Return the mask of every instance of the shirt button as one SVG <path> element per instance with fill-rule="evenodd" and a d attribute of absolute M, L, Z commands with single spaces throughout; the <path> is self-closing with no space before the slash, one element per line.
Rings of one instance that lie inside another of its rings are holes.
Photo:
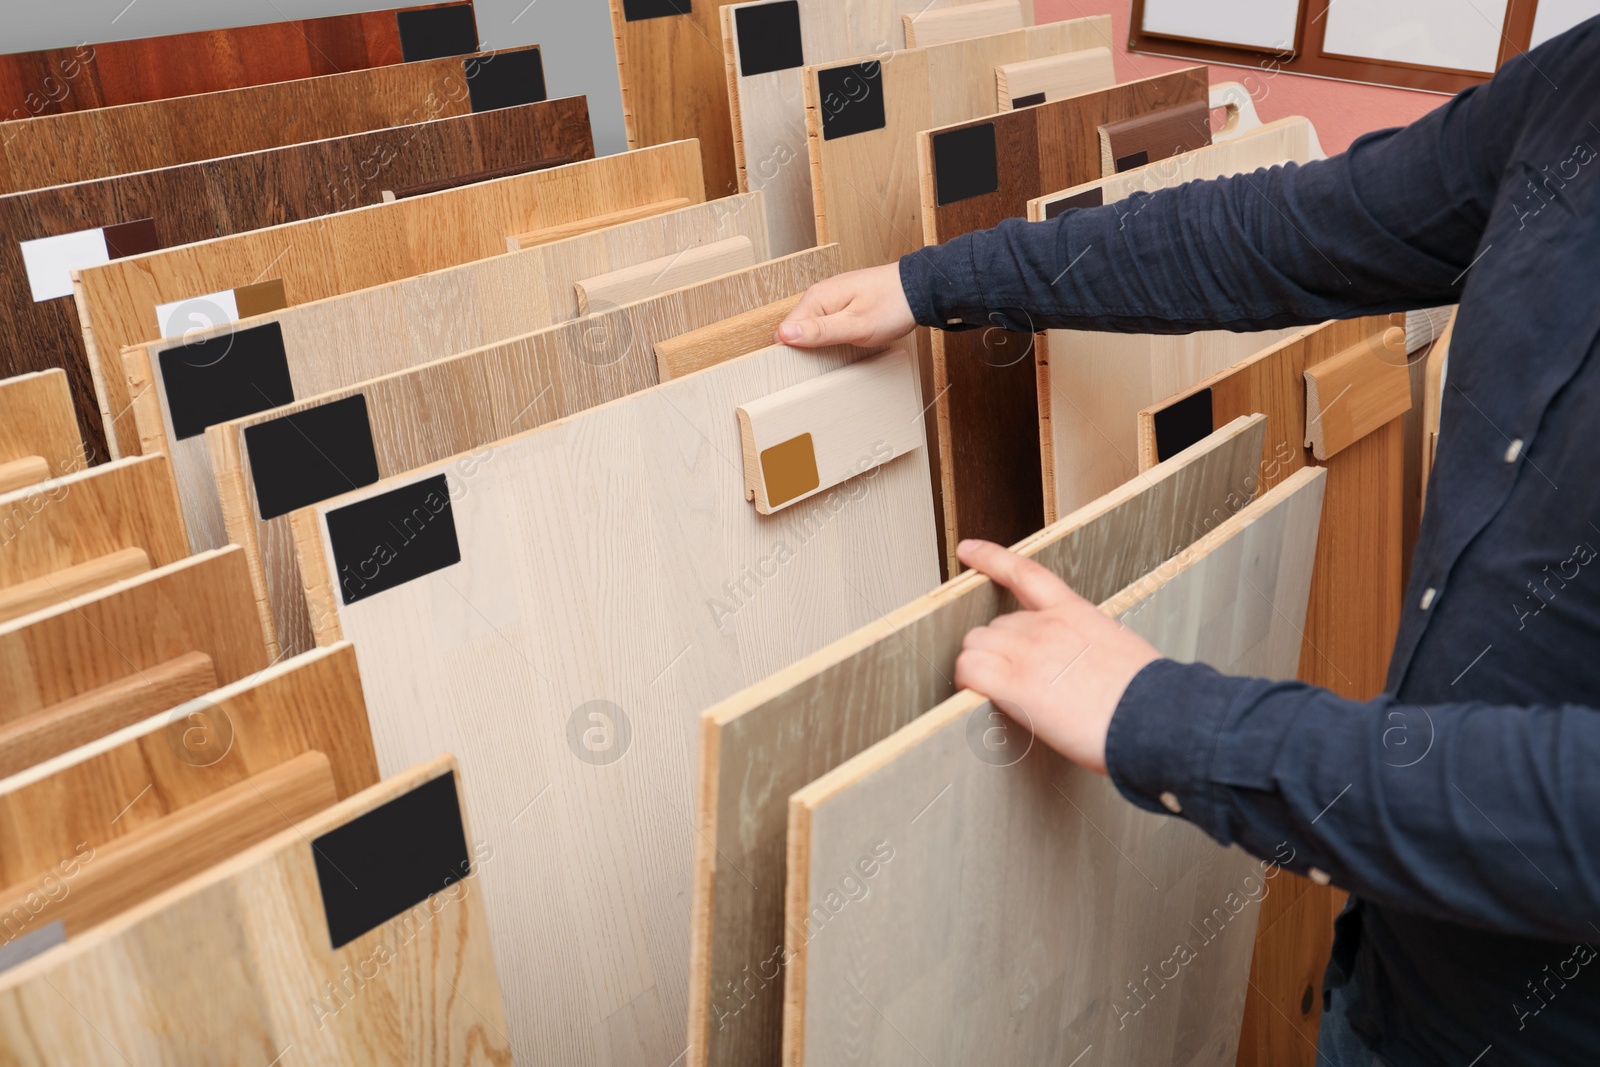
<path fill-rule="evenodd" d="M 1164 791 L 1159 796 L 1159 800 L 1168 810 L 1174 814 L 1180 814 L 1182 810 L 1180 802 L 1174 793 L 1170 791 Z"/>
<path fill-rule="evenodd" d="M 1430 608 L 1436 597 L 1438 591 L 1434 588 L 1430 587 L 1423 592 L 1420 602 L 1420 610 L 1426 611 Z"/>
<path fill-rule="evenodd" d="M 1511 441 L 1505 453 L 1504 458 L 1507 463 L 1515 462 L 1519 456 L 1523 446 L 1523 440 L 1519 438 Z"/>
<path fill-rule="evenodd" d="M 1307 873 L 1309 878 L 1318 885 L 1326 886 L 1330 883 L 1331 879 L 1329 874 L 1321 869 L 1316 867 L 1311 867 Z"/>

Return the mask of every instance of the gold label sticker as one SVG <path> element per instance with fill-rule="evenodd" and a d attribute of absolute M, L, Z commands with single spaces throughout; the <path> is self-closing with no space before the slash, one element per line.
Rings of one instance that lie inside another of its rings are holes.
<path fill-rule="evenodd" d="M 236 288 L 234 292 L 239 318 L 243 319 L 284 309 L 288 306 L 284 283 L 281 279 L 272 279 L 257 284 Z"/>
<path fill-rule="evenodd" d="M 760 459 L 768 500 L 768 507 L 775 508 L 817 489 L 820 483 L 812 438 L 808 432 L 762 450 Z"/>

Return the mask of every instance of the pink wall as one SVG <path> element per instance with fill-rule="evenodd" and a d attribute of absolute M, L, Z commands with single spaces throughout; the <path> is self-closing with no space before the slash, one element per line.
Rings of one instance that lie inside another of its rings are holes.
<path fill-rule="evenodd" d="M 1445 102 L 1446 97 L 1431 93 L 1312 78 L 1284 73 L 1216 65 L 1209 68 L 1212 83 L 1238 81 L 1250 90 L 1262 121 L 1270 121 L 1297 114 L 1311 119 L 1324 149 L 1330 155 L 1344 150 L 1355 137 L 1371 130 L 1407 124 Z M 1129 55 L 1127 48 L 1130 0 L 1035 0 L 1036 19 L 1041 22 L 1109 13 L 1113 21 L 1113 50 L 1118 80 L 1138 79 L 1170 71 L 1193 63 L 1144 55 Z"/>

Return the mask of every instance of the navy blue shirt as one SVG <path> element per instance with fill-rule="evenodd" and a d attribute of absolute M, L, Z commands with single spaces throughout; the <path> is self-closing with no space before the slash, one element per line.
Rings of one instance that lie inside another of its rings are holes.
<path fill-rule="evenodd" d="M 918 322 L 947 328 L 965 325 L 1182 333 L 1207 328 L 1255 330 L 1460 302 L 1442 407 L 1440 437 L 1385 696 L 1358 703 L 1309 686 L 1227 677 L 1202 666 L 1156 661 L 1136 677 L 1116 711 L 1106 744 L 1109 774 L 1126 798 L 1153 812 L 1170 790 L 1186 817 L 1217 840 L 1268 858 L 1292 848 L 1292 869 L 1324 873 L 1356 898 L 1340 922 L 1328 985 L 1352 984 L 1351 1025 L 1394 1065 L 1600 1062 L 1600 814 L 1600 369 L 1594 352 L 1600 328 L 1600 18 L 1527 53 L 1409 127 L 1366 135 L 1337 158 L 1167 189 L 1036 225 L 1015 220 L 903 258 L 900 273 Z"/>

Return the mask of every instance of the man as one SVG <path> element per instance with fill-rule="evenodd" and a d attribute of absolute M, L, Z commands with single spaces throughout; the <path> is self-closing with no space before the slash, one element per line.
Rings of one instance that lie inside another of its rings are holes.
<path fill-rule="evenodd" d="M 1331 160 L 1194 184 L 1032 225 L 1018 220 L 815 286 L 778 330 L 786 344 L 885 343 L 914 326 L 1093 329 L 1177 333 L 1210 328 L 1265 329 L 1459 302 L 1437 454 L 1385 696 L 1362 704 L 1304 685 L 1225 677 L 1203 666 L 1175 664 L 1098 612 L 1042 568 L 989 543 L 962 543 L 959 558 L 1013 590 L 1024 609 L 968 634 L 955 681 L 1025 711 L 1038 736 L 1062 754 L 1109 777 L 1133 804 L 1189 819 L 1216 839 L 1267 857 L 1287 841 L 1300 871 L 1352 891 L 1327 972 L 1319 1065 L 1474 1066 L 1600 1062 L 1600 783 L 1600 447 L 1600 19 L 1593 19 L 1506 65 L 1489 84 L 1464 92 L 1409 128 L 1371 133 Z"/>

